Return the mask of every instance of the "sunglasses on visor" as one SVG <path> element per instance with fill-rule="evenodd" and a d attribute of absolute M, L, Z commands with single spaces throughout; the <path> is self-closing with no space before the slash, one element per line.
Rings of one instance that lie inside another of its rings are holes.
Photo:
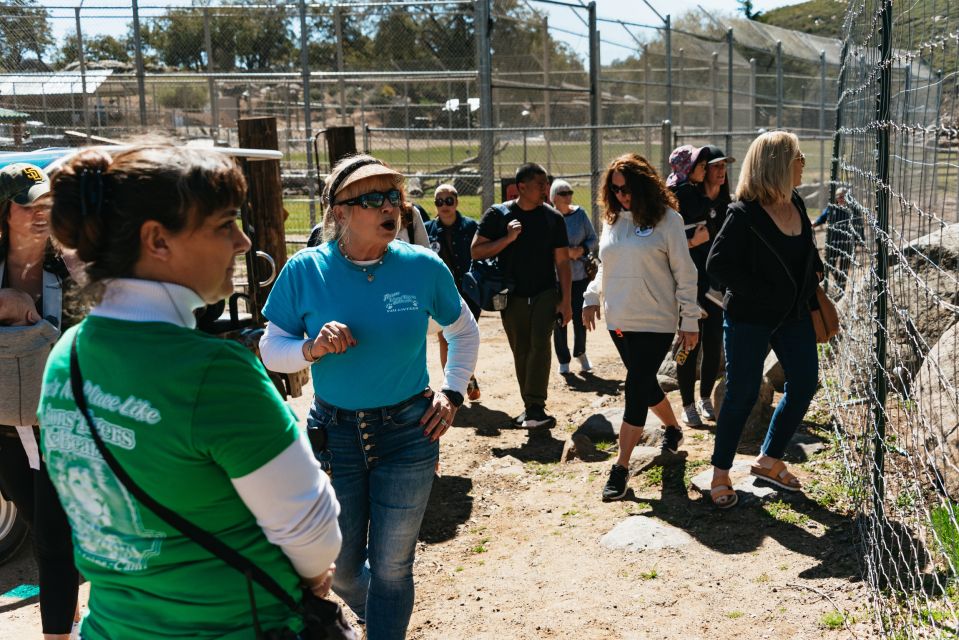
<path fill-rule="evenodd" d="M 394 206 L 398 206 L 401 199 L 401 194 L 399 190 L 395 189 L 391 189 L 385 192 L 374 191 L 362 194 L 354 198 L 337 202 L 333 204 L 346 205 L 358 205 L 363 208 L 379 208 L 383 206 L 386 200 L 389 200 L 390 204 Z"/>

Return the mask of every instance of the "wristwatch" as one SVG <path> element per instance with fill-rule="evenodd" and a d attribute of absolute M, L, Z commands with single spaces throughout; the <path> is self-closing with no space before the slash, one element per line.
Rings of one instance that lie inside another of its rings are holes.
<path fill-rule="evenodd" d="M 460 393 L 451 389 L 442 389 L 441 391 L 449 400 L 454 407 L 457 408 L 461 407 L 464 401 L 464 396 Z"/>

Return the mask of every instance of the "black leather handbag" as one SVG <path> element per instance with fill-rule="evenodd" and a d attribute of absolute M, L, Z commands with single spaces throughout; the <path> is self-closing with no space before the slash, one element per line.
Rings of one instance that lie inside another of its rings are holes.
<path fill-rule="evenodd" d="M 173 511 L 157 502 L 129 477 L 113 455 L 106 447 L 89 413 L 83 390 L 83 382 L 77 355 L 77 335 L 71 344 L 70 363 L 71 386 L 74 400 L 85 419 L 98 450 L 118 480 L 134 497 L 171 526 L 246 577 L 250 601 L 253 626 L 258 640 L 356 640 L 355 632 L 347 621 L 340 606 L 331 601 L 318 597 L 308 589 L 304 589 L 301 601 L 297 603 L 280 584 L 246 557 L 222 542 L 209 532 L 195 525 Z M 253 580 L 304 620 L 304 630 L 298 633 L 288 629 L 263 631 L 259 622 L 253 592 Z"/>

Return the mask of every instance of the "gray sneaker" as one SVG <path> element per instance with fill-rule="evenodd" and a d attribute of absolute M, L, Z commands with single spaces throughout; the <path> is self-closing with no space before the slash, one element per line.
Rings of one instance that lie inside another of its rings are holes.
<path fill-rule="evenodd" d="M 703 422 L 697 410 L 696 404 L 684 405 L 683 414 L 683 421 L 688 426 L 694 427 L 703 426 Z"/>
<path fill-rule="evenodd" d="M 715 423 L 717 417 L 711 401 L 709 398 L 703 398 L 698 401 L 697 406 L 702 418 Z"/>
<path fill-rule="evenodd" d="M 603 489 L 602 495 L 603 501 L 611 501 L 621 499 L 625 494 L 627 490 L 627 484 L 629 472 L 627 468 L 614 463 L 611 468 L 607 482 Z"/>

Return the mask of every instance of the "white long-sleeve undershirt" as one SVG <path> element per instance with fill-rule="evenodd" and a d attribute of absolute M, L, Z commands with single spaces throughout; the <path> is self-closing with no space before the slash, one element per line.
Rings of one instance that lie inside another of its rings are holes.
<path fill-rule="evenodd" d="M 443 327 L 443 333 L 449 345 L 447 362 L 444 373 L 445 378 L 442 388 L 453 390 L 465 395 L 467 386 L 475 368 L 477 362 L 480 339 L 478 326 L 465 302 L 461 300 L 460 316 L 452 324 Z M 270 370 L 281 373 L 293 373 L 310 366 L 303 353 L 304 336 L 290 334 L 271 322 L 267 322 L 265 331 L 260 340 L 259 346 L 261 358 L 265 366 Z"/>
<path fill-rule="evenodd" d="M 298 575 L 307 578 L 317 577 L 329 568 L 339 552 L 342 540 L 337 520 L 340 509 L 331 484 L 314 457 L 305 434 L 301 432 L 296 441 L 280 454 L 253 472 L 231 481 L 239 496 L 250 510 L 269 541 L 280 548 L 290 561 Z"/>

